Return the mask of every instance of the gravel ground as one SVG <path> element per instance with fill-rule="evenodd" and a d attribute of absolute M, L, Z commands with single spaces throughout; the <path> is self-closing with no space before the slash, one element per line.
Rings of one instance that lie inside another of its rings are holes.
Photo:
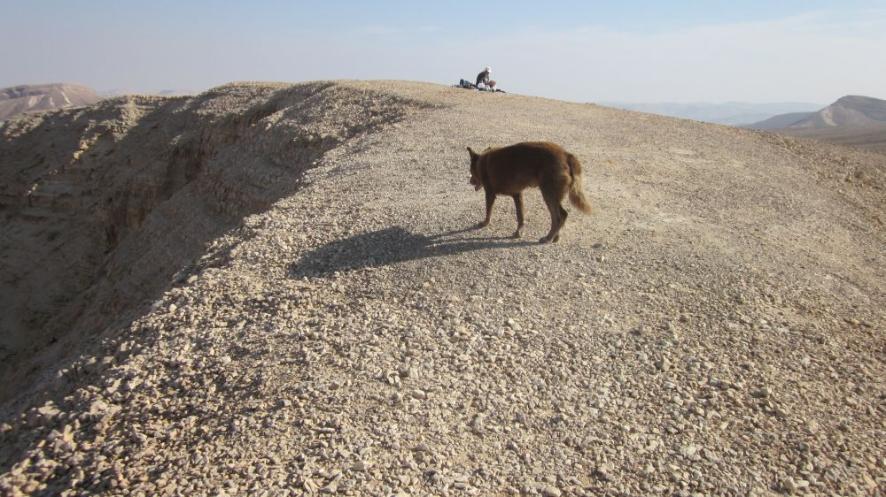
<path fill-rule="evenodd" d="M 218 115 L 248 115 L 203 149 L 214 182 L 184 186 L 126 235 L 166 247 L 170 225 L 216 222 L 192 250 L 162 259 L 153 272 L 162 284 L 140 285 L 121 318 L 99 331 L 82 319 L 71 326 L 65 352 L 19 352 L 15 365 L 41 364 L 0 409 L 0 492 L 6 495 L 519 495 L 544 496 L 601 495 L 881 495 L 886 491 L 884 325 L 886 158 L 751 131 L 559 101 L 400 82 L 340 82 L 322 86 L 230 85 L 188 101 L 197 126 L 220 126 Z M 531 139 L 556 141 L 581 159 L 593 215 L 572 212 L 558 244 L 535 244 L 550 222 L 537 190 L 527 193 L 525 240 L 510 240 L 515 224 L 512 203 L 499 199 L 489 228 L 471 230 L 483 216 L 483 196 L 469 185 L 467 145 L 476 149 Z M 79 305 L 96 315 L 127 277 L 127 271 L 110 270 Z M 301 161 L 299 169 L 258 184 L 242 180 L 270 159 Z M 189 202 L 215 197 L 215 208 L 243 195 L 268 201 L 242 201 L 230 217 L 200 216 Z M 123 241 L 107 256 L 111 269 L 139 261 L 146 244 Z M 3 128 L 7 144 L 23 143 L 39 123 L 19 119 Z M 315 134 L 313 154 L 301 153 L 311 122 L 330 128 Z"/>

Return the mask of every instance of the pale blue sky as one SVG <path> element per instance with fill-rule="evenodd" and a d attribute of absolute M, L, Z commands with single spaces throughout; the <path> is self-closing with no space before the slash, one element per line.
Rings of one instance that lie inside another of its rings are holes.
<path fill-rule="evenodd" d="M 17 84 L 66 81 L 83 83 L 98 89 L 162 90 L 169 89 L 199 90 L 236 80 L 302 81 L 320 79 L 407 79 L 452 84 L 462 77 L 472 79 L 483 66 L 490 65 L 500 86 L 510 91 L 578 101 L 807 101 L 827 103 L 849 92 L 886 98 L 886 1 L 645 1 L 599 2 L 573 1 L 371 2 L 343 1 L 312 2 L 265 0 L 246 2 L 218 1 L 0 0 L 0 87 Z"/>

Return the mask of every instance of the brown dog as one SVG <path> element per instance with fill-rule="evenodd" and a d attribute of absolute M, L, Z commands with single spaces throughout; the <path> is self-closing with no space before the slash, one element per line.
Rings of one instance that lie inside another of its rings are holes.
<path fill-rule="evenodd" d="M 577 158 L 556 144 L 548 142 L 524 142 L 505 147 L 487 149 L 479 155 L 469 147 L 471 176 L 470 183 L 477 190 L 484 187 L 486 199 L 486 216 L 479 226 L 483 227 L 489 224 L 493 204 L 497 194 L 508 195 L 514 199 L 518 226 L 513 236 L 519 239 L 524 225 L 522 191 L 529 187 L 539 187 L 551 216 L 551 227 L 548 234 L 540 239 L 540 243 L 558 242 L 560 230 L 566 222 L 567 213 L 560 204 L 568 192 L 570 202 L 584 213 L 591 213 L 591 207 L 582 190 L 581 166 Z"/>

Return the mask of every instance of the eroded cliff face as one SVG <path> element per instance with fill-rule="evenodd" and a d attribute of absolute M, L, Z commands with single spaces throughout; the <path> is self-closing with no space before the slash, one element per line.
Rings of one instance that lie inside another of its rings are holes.
<path fill-rule="evenodd" d="M 121 97 L 85 109 L 26 116 L 6 123 L 0 131 L 0 303 L 0 375 L 8 379 L 0 389 L 0 399 L 23 388 L 21 382 L 59 359 L 73 343 L 89 339 L 114 322 L 132 319 L 133 313 L 186 273 L 211 241 L 248 215 L 297 190 L 301 174 L 324 154 L 355 137 L 402 118 L 411 106 L 401 100 L 326 83 L 296 85 L 239 84 L 216 89 L 193 98 Z"/>

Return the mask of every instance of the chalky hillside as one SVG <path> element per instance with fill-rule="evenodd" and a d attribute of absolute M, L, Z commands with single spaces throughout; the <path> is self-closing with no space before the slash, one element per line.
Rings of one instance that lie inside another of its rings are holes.
<path fill-rule="evenodd" d="M 886 279 L 886 162 L 884 156 L 746 130 L 559 101 L 417 83 L 348 81 L 289 84 L 237 83 L 190 97 L 119 96 L 88 107 L 15 117 L 0 128 L 0 491 L 5 495 L 466 495 L 871 495 L 884 491 L 884 283 Z M 483 194 L 469 186 L 468 151 L 526 140 L 554 140 L 581 159 L 592 215 L 572 212 L 557 244 L 538 245 L 551 222 L 537 190 L 527 192 L 524 239 L 510 239 L 516 225 L 511 199 L 497 201 L 490 227 L 471 230 L 484 215 Z"/>

